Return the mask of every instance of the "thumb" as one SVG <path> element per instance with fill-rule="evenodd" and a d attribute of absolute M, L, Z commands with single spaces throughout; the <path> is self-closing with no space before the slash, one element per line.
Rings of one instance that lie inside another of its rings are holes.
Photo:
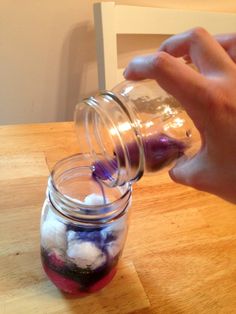
<path fill-rule="evenodd" d="M 178 183 L 192 187 L 199 190 L 205 190 L 206 188 L 207 182 L 205 182 L 206 178 L 208 178 L 207 174 L 208 170 L 207 166 L 207 162 L 201 152 L 198 153 L 198 154 L 188 160 L 186 157 L 181 158 L 177 163 L 169 172 L 169 174 L 172 180 Z"/>
<path fill-rule="evenodd" d="M 221 167 L 208 159 L 207 152 L 201 151 L 191 159 L 186 160 L 180 160 L 169 172 L 170 177 L 176 182 L 185 185 L 190 186 L 198 190 L 204 191 L 219 196 L 228 201 L 235 203 L 236 200 L 235 195 L 235 191 L 227 187 L 234 186 L 234 182 L 230 181 L 232 177 L 232 169 L 225 169 L 225 167 Z"/>

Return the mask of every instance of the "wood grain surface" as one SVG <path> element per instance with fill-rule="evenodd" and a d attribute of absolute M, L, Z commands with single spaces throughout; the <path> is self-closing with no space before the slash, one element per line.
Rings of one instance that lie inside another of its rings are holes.
<path fill-rule="evenodd" d="M 165 170 L 150 176 L 145 176 L 134 186 L 129 233 L 122 259 L 116 276 L 110 284 L 100 292 L 84 298 L 74 298 L 65 295 L 55 288 L 46 277 L 41 267 L 39 251 L 39 225 L 41 208 L 44 200 L 48 174 L 55 162 L 79 151 L 72 122 L 47 124 L 8 126 L 0 127 L 0 248 L 0 314 L 25 314 L 78 313 L 82 314 L 103 313 L 121 314 L 132 313 L 140 314 L 163 313 L 236 313 L 236 207 L 214 196 L 173 183 Z"/>

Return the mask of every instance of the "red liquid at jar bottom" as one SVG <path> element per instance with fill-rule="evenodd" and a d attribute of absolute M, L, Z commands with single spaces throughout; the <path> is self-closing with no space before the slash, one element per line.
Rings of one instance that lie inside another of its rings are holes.
<path fill-rule="evenodd" d="M 48 254 L 42 249 L 42 263 L 44 270 L 48 277 L 55 285 L 59 289 L 64 292 L 75 296 L 82 297 L 98 291 L 105 287 L 113 278 L 116 274 L 118 257 L 117 256 L 117 261 L 113 261 L 112 265 L 106 265 L 106 267 L 91 274 L 87 273 L 83 276 L 80 271 L 76 272 L 76 268 L 72 269 L 65 265 L 59 264 L 61 263 L 55 260 L 49 261 L 45 254 Z M 73 276 L 73 271 L 75 275 Z"/>

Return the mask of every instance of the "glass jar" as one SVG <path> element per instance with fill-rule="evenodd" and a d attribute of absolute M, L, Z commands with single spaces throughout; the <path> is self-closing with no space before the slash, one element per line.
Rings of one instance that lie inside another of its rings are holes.
<path fill-rule="evenodd" d="M 170 164 L 175 160 L 184 155 L 190 155 L 194 139 L 198 134 L 192 122 L 179 102 L 165 91 L 154 80 L 135 81 L 125 81 L 120 84 L 110 91 L 102 92 L 94 97 L 91 97 L 78 104 L 75 111 L 75 120 L 77 133 L 81 152 L 89 154 L 93 160 L 96 176 L 107 185 L 113 187 L 136 181 L 145 173 L 157 171 Z"/>
<path fill-rule="evenodd" d="M 43 207 L 41 219 L 41 256 L 43 267 L 47 275 L 54 284 L 60 289 L 65 292 L 80 296 L 86 295 L 102 288 L 110 282 L 115 274 L 118 261 L 121 255 L 124 245 L 127 233 L 128 223 L 128 211 L 131 201 L 131 185 L 128 183 L 121 187 L 111 188 L 104 186 L 98 181 L 94 175 L 94 168 L 91 164 L 91 161 L 87 155 L 75 155 L 58 162 L 55 166 L 48 180 L 47 197 Z"/>

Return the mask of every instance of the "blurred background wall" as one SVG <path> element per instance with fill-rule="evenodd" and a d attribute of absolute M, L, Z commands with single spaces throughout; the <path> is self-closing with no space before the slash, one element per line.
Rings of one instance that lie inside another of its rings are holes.
<path fill-rule="evenodd" d="M 93 94 L 98 90 L 95 41 L 95 34 L 93 22 L 93 3 L 98 2 L 91 0 L 0 0 L 0 124 L 30 123 L 41 122 L 73 120 L 74 105 L 83 98 Z M 119 4 L 140 5 L 170 8 L 225 12 L 236 12 L 236 0 L 230 0 L 187 0 L 125 0 L 121 1 L 113 1 Z M 154 50 L 165 37 L 158 39 L 154 36 L 127 36 L 119 36 L 118 43 L 119 62 L 123 67 L 133 55 L 146 53 Z"/>

